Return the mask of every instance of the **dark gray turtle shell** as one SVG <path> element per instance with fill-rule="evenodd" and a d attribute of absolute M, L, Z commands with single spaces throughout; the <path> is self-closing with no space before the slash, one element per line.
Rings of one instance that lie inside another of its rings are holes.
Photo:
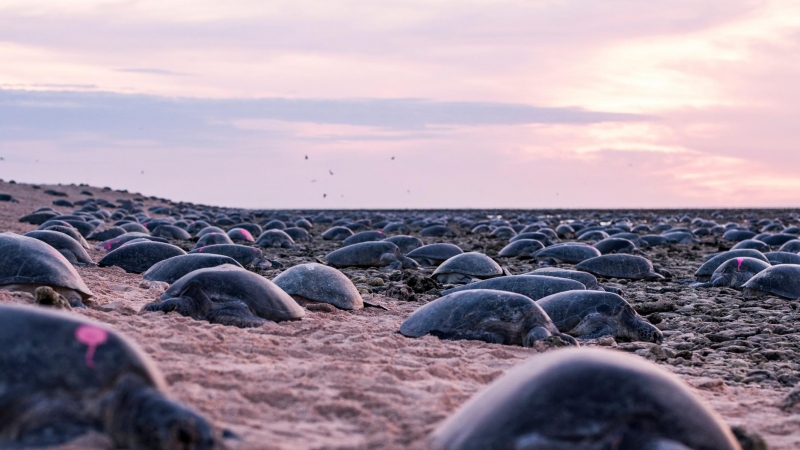
<path fill-rule="evenodd" d="M 309 233 L 306 229 L 298 227 L 290 227 L 283 230 L 294 242 L 308 242 L 312 241 L 311 235 Z"/>
<path fill-rule="evenodd" d="M 408 337 L 419 337 L 430 334 L 441 339 L 460 340 L 479 340 L 491 343 L 531 347 L 535 341 L 544 340 L 551 336 L 563 336 L 556 328 L 545 312 L 531 299 L 521 294 L 487 289 L 479 289 L 453 293 L 437 299 L 419 308 L 401 324 L 400 333 Z M 574 344 L 574 340 L 564 337 L 565 340 Z"/>
<path fill-rule="evenodd" d="M 86 251 L 79 243 L 69 236 L 58 232 L 47 230 L 36 230 L 25 234 L 25 236 L 40 240 L 54 248 L 66 258 L 71 264 L 86 265 L 94 265 L 94 262 Z"/>
<path fill-rule="evenodd" d="M 202 228 L 194 235 L 198 238 L 211 233 L 225 234 L 225 230 L 219 227 L 207 225 Z M 187 231 L 191 233 L 191 225 Z"/>
<path fill-rule="evenodd" d="M 759 251 L 763 253 L 764 252 L 769 251 L 769 246 L 765 243 L 761 241 L 753 239 L 747 239 L 739 242 L 731 248 L 733 250 L 746 249 L 750 249 Z"/>
<path fill-rule="evenodd" d="M 767 259 L 771 265 L 788 264 L 800 264 L 800 254 L 795 253 L 791 253 L 783 251 L 779 251 L 775 252 L 768 252 L 763 254 Z"/>
<path fill-rule="evenodd" d="M 543 268 L 540 268 L 524 274 L 525 275 L 539 275 L 569 279 L 577 281 L 583 284 L 587 290 L 603 290 L 599 286 L 596 277 L 590 273 L 567 269 L 563 269 L 554 267 L 547 267 Z"/>
<path fill-rule="evenodd" d="M 765 256 L 759 251 L 750 249 L 740 249 L 738 250 L 732 250 L 720 253 L 707 260 L 695 273 L 696 281 L 703 282 L 709 281 L 712 274 L 718 267 L 726 261 L 739 257 L 751 257 L 761 260 L 765 262 L 769 262 Z"/>
<path fill-rule="evenodd" d="M 258 224 L 246 222 L 242 222 L 235 225 L 231 227 L 231 229 L 236 228 L 241 228 L 247 230 L 251 236 L 255 237 L 260 235 L 263 231 L 262 227 Z"/>
<path fill-rule="evenodd" d="M 619 253 L 628 254 L 633 253 L 637 250 L 635 244 L 631 241 L 627 239 L 616 237 L 610 237 L 594 244 L 593 247 L 597 249 L 602 255 Z"/>
<path fill-rule="evenodd" d="M 593 230 L 579 235 L 578 240 L 581 241 L 600 241 L 609 237 L 609 234 L 604 231 L 600 230 Z"/>
<path fill-rule="evenodd" d="M 39 231 L 52 231 L 64 234 L 70 237 L 79 243 L 83 248 L 88 249 L 90 248 L 89 244 L 84 238 L 77 230 L 72 227 L 56 225 L 54 225 L 45 228 Z"/>
<path fill-rule="evenodd" d="M 213 245 L 228 244 L 233 244 L 233 242 L 228 236 L 225 232 L 210 232 L 202 235 L 195 245 L 194 249 L 196 248 Z"/>
<path fill-rule="evenodd" d="M 493 278 L 472 283 L 442 291 L 442 295 L 447 295 L 452 293 L 466 290 L 483 289 L 489 289 L 517 293 L 525 296 L 535 301 L 556 293 L 573 290 L 585 290 L 586 288 L 583 284 L 577 281 L 564 278 L 553 277 L 541 275 L 517 275 Z"/>
<path fill-rule="evenodd" d="M 100 231 L 96 230 L 86 238 L 90 240 L 104 241 L 112 239 L 120 236 L 127 233 L 125 230 L 119 227 L 113 227 Z"/>
<path fill-rule="evenodd" d="M 255 241 L 254 237 L 252 235 L 248 230 L 241 228 L 232 228 L 226 233 L 231 240 L 236 243 L 241 242 L 247 242 L 251 243 Z"/>
<path fill-rule="evenodd" d="M 755 258 L 743 257 L 737 257 L 729 260 L 720 265 L 712 275 L 708 286 L 715 287 L 728 287 L 737 288 L 742 286 L 750 279 L 757 274 L 771 266 L 772 265 Z"/>
<path fill-rule="evenodd" d="M 196 248 L 190 251 L 190 254 L 200 253 L 207 254 L 213 254 L 227 256 L 235 260 L 244 267 L 247 267 L 255 261 L 263 258 L 263 252 L 258 248 L 235 244 L 220 244 Z"/>
<path fill-rule="evenodd" d="M 294 241 L 287 233 L 282 230 L 276 229 L 267 229 L 258 237 L 255 243 L 256 246 L 267 248 L 269 247 L 276 248 L 290 248 L 294 245 Z"/>
<path fill-rule="evenodd" d="M 384 241 L 393 243 L 393 244 L 397 245 L 400 250 L 402 254 L 407 254 L 412 251 L 423 246 L 425 244 L 418 238 L 413 236 L 403 235 L 396 235 L 384 239 Z"/>
<path fill-rule="evenodd" d="M 658 235 L 644 235 L 640 237 L 640 241 L 648 246 L 652 247 L 659 246 L 666 246 L 670 245 L 670 241 L 666 237 Z"/>
<path fill-rule="evenodd" d="M 551 318 L 558 329 L 562 332 L 579 338 L 592 339 L 607 335 L 630 340 L 661 343 L 663 339 L 663 335 L 660 330 L 641 317 L 623 298 L 616 294 L 607 292 L 575 290 L 554 294 L 536 301 Z"/>
<path fill-rule="evenodd" d="M 406 256 L 416 261 L 424 266 L 438 265 L 452 257 L 463 253 L 463 251 L 456 245 L 448 243 L 435 243 L 422 246 L 409 252 Z"/>
<path fill-rule="evenodd" d="M 364 305 L 359 291 L 348 277 L 341 272 L 334 268 L 315 263 L 308 263 L 291 267 L 276 277 L 273 282 L 293 298 L 300 297 L 300 301 L 310 301 L 330 304 L 340 309 L 349 310 L 363 309 Z"/>
<path fill-rule="evenodd" d="M 492 383 L 439 425 L 431 437 L 432 447 L 443 450 L 536 449 L 614 449 L 618 450 L 673 449 L 742 450 L 729 428 L 674 375 L 643 358 L 616 351 L 593 349 L 565 349 L 535 355 Z"/>
<path fill-rule="evenodd" d="M 73 306 L 80 306 L 80 300 L 85 300 L 93 295 L 75 269 L 64 256 L 48 244 L 36 239 L 7 232 L 0 234 L 0 286 L 18 285 L 29 286 L 34 289 L 22 289 L 28 291 L 32 291 L 38 286 L 50 286 L 63 295 L 65 289 L 76 293 L 81 299 L 69 299 Z"/>
<path fill-rule="evenodd" d="M 498 257 L 515 257 L 521 259 L 526 259 L 533 258 L 533 253 L 544 248 L 544 244 L 537 240 L 531 239 L 522 239 L 511 242 L 499 251 Z"/>
<path fill-rule="evenodd" d="M 444 225 L 432 225 L 427 227 L 426 227 L 419 231 L 419 236 L 432 237 L 455 237 L 456 233 L 451 229 Z"/>
<path fill-rule="evenodd" d="M 661 236 L 666 239 L 669 243 L 676 244 L 689 244 L 693 243 L 697 241 L 694 235 L 691 231 L 685 230 L 669 230 L 664 232 Z"/>
<path fill-rule="evenodd" d="M 287 228 L 287 227 L 284 221 L 277 219 L 273 219 L 263 224 L 263 229 L 266 230 L 283 230 Z"/>
<path fill-rule="evenodd" d="M 733 230 L 729 230 L 724 233 L 722 237 L 725 241 L 726 240 L 734 242 L 739 242 L 744 240 L 751 239 L 756 236 L 756 233 L 748 230 Z"/>
<path fill-rule="evenodd" d="M 764 270 L 750 279 L 744 286 L 743 294 L 744 298 L 758 298 L 765 295 L 771 294 L 788 299 L 796 299 L 800 298 L 800 265 L 790 264 L 782 264 L 777 266 L 773 266 Z"/>
<path fill-rule="evenodd" d="M 235 260 L 227 256 L 213 254 L 197 253 L 174 256 L 159 262 L 150 267 L 143 275 L 143 279 L 147 280 L 164 282 L 171 284 L 187 274 L 193 271 L 205 268 L 220 266 L 224 264 L 229 264 L 234 266 L 243 267 Z"/>
<path fill-rule="evenodd" d="M 572 264 L 581 262 L 601 255 L 600 251 L 593 247 L 587 244 L 575 243 L 564 243 L 550 246 L 536 252 L 533 256 L 538 260 L 544 260 L 551 259 L 563 263 L 568 263 Z"/>
<path fill-rule="evenodd" d="M 353 235 L 353 231 L 349 228 L 342 226 L 336 226 L 326 230 L 322 235 L 323 240 L 329 240 L 342 241 L 347 238 Z"/>
<path fill-rule="evenodd" d="M 441 280 L 453 277 L 447 277 L 447 275 L 453 274 L 466 276 L 468 278 L 485 279 L 504 275 L 502 268 L 493 260 L 484 254 L 476 252 L 466 252 L 452 257 L 437 267 L 431 277 Z"/>
<path fill-rule="evenodd" d="M 124 229 L 127 233 L 137 232 L 139 233 L 150 234 L 150 231 L 146 227 L 141 224 L 137 222 L 131 222 L 120 225 L 120 228 Z"/>
<path fill-rule="evenodd" d="M 386 235 L 382 231 L 376 230 L 369 230 L 367 231 L 362 231 L 354 234 L 344 239 L 342 243 L 345 247 L 356 243 L 378 241 L 385 239 Z"/>
<path fill-rule="evenodd" d="M 179 227 L 172 225 L 160 225 L 154 229 L 152 233 L 153 236 L 162 237 L 167 239 L 184 240 L 191 240 L 191 235 L 187 231 Z"/>
<path fill-rule="evenodd" d="M 55 217 L 59 215 L 57 212 L 50 210 L 42 210 L 44 211 L 35 212 L 31 214 L 26 215 L 19 219 L 19 222 L 25 223 L 29 223 L 35 225 L 41 225 Z"/>
<path fill-rule="evenodd" d="M 94 249 L 99 250 L 112 251 L 127 243 L 136 239 L 144 239 L 149 241 L 167 243 L 166 239 L 138 233 L 127 233 L 121 236 L 104 241 L 96 245 Z"/>
<path fill-rule="evenodd" d="M 800 239 L 795 238 L 784 243 L 779 249 L 780 252 L 796 253 L 800 252 Z"/>
<path fill-rule="evenodd" d="M 398 247 L 391 242 L 381 241 L 364 242 L 347 246 L 332 252 L 325 256 L 327 263 L 334 267 L 369 267 L 402 266 L 410 267 L 416 264 L 411 260 L 402 256 Z"/>
<path fill-rule="evenodd" d="M 511 242 L 515 242 L 519 240 L 526 239 L 531 239 L 536 240 L 540 242 L 545 246 L 550 246 L 555 244 L 548 235 L 541 232 L 525 232 L 516 235 L 508 241 Z"/>
<path fill-rule="evenodd" d="M 148 357 L 131 342 L 108 327 L 79 317 L 36 308 L 2 305 L 0 311 L 0 375 L 4 388 L 0 393 L 0 406 L 4 419 L 0 424 L 0 448 L 49 447 L 64 444 L 85 433 L 101 431 L 108 434 L 116 448 L 144 449 L 189 448 L 199 450 L 215 448 L 214 432 L 208 422 L 200 415 L 164 397 L 167 386 L 161 374 Z"/>
<path fill-rule="evenodd" d="M 410 233 L 410 228 L 402 222 L 389 222 L 381 229 L 385 233 L 395 232 L 404 233 Z"/>
<path fill-rule="evenodd" d="M 180 248 L 170 244 L 158 242 L 147 241 L 128 243 L 110 252 L 101 259 L 98 263 L 99 267 L 114 266 L 122 268 L 127 272 L 136 273 L 142 273 L 146 271 L 155 264 L 166 259 L 176 256 L 187 254 Z"/>
<path fill-rule="evenodd" d="M 516 231 L 509 226 L 502 226 L 496 228 L 491 232 L 489 236 L 493 238 L 504 239 L 510 239 L 517 235 Z"/>
<path fill-rule="evenodd" d="M 611 255 L 604 255 L 586 260 L 576 265 L 575 269 L 591 273 L 596 276 L 600 276 L 610 278 L 619 278 L 639 280 L 640 279 L 663 279 L 663 276 L 654 272 L 653 264 L 647 259 L 640 256 L 620 254 L 613 254 Z"/>
<path fill-rule="evenodd" d="M 185 294 L 185 290 L 192 284 L 204 292 L 213 303 L 238 305 L 245 304 L 254 315 L 260 318 L 277 322 L 287 320 L 296 320 L 302 318 L 305 314 L 303 308 L 285 292 L 272 282 L 259 275 L 236 266 L 225 265 L 210 268 L 195 270 L 176 281 L 160 298 L 161 302 L 180 297 Z"/>
<path fill-rule="evenodd" d="M 781 233 L 779 234 L 771 235 L 760 238 L 760 241 L 765 242 L 769 247 L 781 246 L 793 240 L 797 240 L 797 236 L 790 234 Z"/>

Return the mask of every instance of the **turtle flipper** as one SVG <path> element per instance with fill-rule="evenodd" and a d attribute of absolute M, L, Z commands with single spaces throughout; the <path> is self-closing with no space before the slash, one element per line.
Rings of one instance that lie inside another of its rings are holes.
<path fill-rule="evenodd" d="M 268 321 L 253 314 L 253 313 L 247 305 L 241 302 L 232 302 L 217 306 L 210 311 L 204 318 L 210 322 L 225 325 L 235 326 L 241 328 L 260 327 Z"/>
<path fill-rule="evenodd" d="M 609 322 L 611 322 L 610 318 L 603 314 L 599 313 L 593 313 L 585 316 L 578 325 L 571 330 L 569 330 L 569 334 L 576 336 L 577 334 L 578 339 L 596 339 L 607 335 L 616 336 L 616 328 Z"/>

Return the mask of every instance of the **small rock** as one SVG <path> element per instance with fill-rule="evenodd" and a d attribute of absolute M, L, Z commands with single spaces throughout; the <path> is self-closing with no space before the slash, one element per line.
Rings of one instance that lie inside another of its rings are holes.
<path fill-rule="evenodd" d="M 376 277 L 368 279 L 366 283 L 370 286 L 383 286 L 385 283 L 383 279 L 381 278 Z"/>
<path fill-rule="evenodd" d="M 704 378 L 690 379 L 689 383 L 696 388 L 702 390 L 721 393 L 727 392 L 727 387 L 725 383 L 722 379 L 718 379 L 710 378 L 702 377 Z"/>

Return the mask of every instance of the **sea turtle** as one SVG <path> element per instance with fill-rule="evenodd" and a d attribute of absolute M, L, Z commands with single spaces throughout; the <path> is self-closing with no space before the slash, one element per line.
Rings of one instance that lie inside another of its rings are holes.
<path fill-rule="evenodd" d="M 553 277 L 541 275 L 517 275 L 493 278 L 475 282 L 442 291 L 442 295 L 447 295 L 454 292 L 477 289 L 488 289 L 512 292 L 524 295 L 533 300 L 537 300 L 556 293 L 573 290 L 585 290 L 586 288 L 583 284 L 577 281 L 564 278 Z"/>
<path fill-rule="evenodd" d="M 733 250 L 746 249 L 750 249 L 759 251 L 763 253 L 769 251 L 769 245 L 761 241 L 753 239 L 747 239 L 739 242 L 731 248 Z"/>
<path fill-rule="evenodd" d="M 380 241 L 373 242 L 364 242 L 344 247 L 334 251 L 325 256 L 327 263 L 334 267 L 388 267 L 391 269 L 414 268 L 419 266 L 414 260 L 403 256 L 398 247 L 390 242 Z"/>
<path fill-rule="evenodd" d="M 277 219 L 272 219 L 262 225 L 263 230 L 283 230 L 287 228 L 286 224 L 284 221 Z"/>
<path fill-rule="evenodd" d="M 607 232 L 600 230 L 592 230 L 594 231 L 589 231 L 578 235 L 578 241 L 600 241 L 609 237 L 609 235 Z"/>
<path fill-rule="evenodd" d="M 755 258 L 765 262 L 769 262 L 765 256 L 760 251 L 749 249 L 739 249 L 737 250 L 731 250 L 717 254 L 710 258 L 703 264 L 698 269 L 694 274 L 698 282 L 706 282 L 710 280 L 713 273 L 720 265 L 729 260 L 739 257 L 746 257 Z"/>
<path fill-rule="evenodd" d="M 313 224 L 309 220 L 302 218 L 295 221 L 295 227 L 301 228 L 307 230 L 309 230 L 313 228 Z"/>
<path fill-rule="evenodd" d="M 212 226 L 207 221 L 203 220 L 197 220 L 192 222 L 186 227 L 186 231 L 191 234 L 195 235 L 202 230 L 207 227 Z"/>
<path fill-rule="evenodd" d="M 784 298 L 794 300 L 800 298 L 800 265 L 790 264 L 783 264 L 767 268 L 754 276 L 744 284 L 743 296 L 745 299 L 756 298 L 771 294 Z"/>
<path fill-rule="evenodd" d="M 184 240 L 191 240 L 191 235 L 187 231 L 179 227 L 172 225 L 160 225 L 155 228 L 151 234 L 153 236 L 162 237 L 167 239 Z"/>
<path fill-rule="evenodd" d="M 640 357 L 598 348 L 560 349 L 535 355 L 492 383 L 439 425 L 431 437 L 432 448 L 443 450 L 525 449 L 534 450 L 687 450 L 691 449 L 724 450 L 742 450 L 732 432 L 717 415 L 690 391 L 678 377 Z"/>
<path fill-rule="evenodd" d="M 94 249 L 99 250 L 112 251 L 123 245 L 137 239 L 165 243 L 168 241 L 163 238 L 146 235 L 139 233 L 126 233 L 126 234 L 102 242 L 96 245 Z"/>
<path fill-rule="evenodd" d="M 81 308 L 85 307 L 82 302 L 93 295 L 75 269 L 64 256 L 51 246 L 35 238 L 18 235 L 10 232 L 0 233 L 0 289 L 34 293 L 38 287 L 47 286 L 68 301 L 71 306 Z"/>
<path fill-rule="evenodd" d="M 601 255 L 600 251 L 590 245 L 583 243 L 577 243 L 571 242 L 567 243 L 555 244 L 538 251 L 533 254 L 534 258 L 541 262 L 566 263 L 575 264 Z"/>
<path fill-rule="evenodd" d="M 662 233 L 661 236 L 666 239 L 669 243 L 676 244 L 690 244 L 698 242 L 695 236 L 691 231 L 687 230 L 669 230 Z"/>
<path fill-rule="evenodd" d="M 659 343 L 664 339 L 660 330 L 648 322 L 637 313 L 630 304 L 617 294 L 607 292 L 574 290 L 554 294 L 536 301 L 551 318 L 560 331 L 582 339 L 593 339 L 608 335 L 629 340 Z"/>
<path fill-rule="evenodd" d="M 85 239 L 100 241 L 104 241 L 112 239 L 120 236 L 127 233 L 125 230 L 119 227 L 112 227 L 98 231 L 97 229 Z"/>
<path fill-rule="evenodd" d="M 261 326 L 268 320 L 274 321 L 297 320 L 304 316 L 304 310 L 291 297 L 272 282 L 261 276 L 236 266 L 223 265 L 193 271 L 173 283 L 160 299 L 145 306 L 142 311 L 175 311 L 185 316 L 216 323 L 244 328 Z"/>
<path fill-rule="evenodd" d="M 800 254 L 782 251 L 775 252 L 767 252 L 763 254 L 767 259 L 771 265 L 788 264 L 800 264 Z"/>
<path fill-rule="evenodd" d="M 75 265 L 89 265 L 93 266 L 94 262 L 86 251 L 79 243 L 69 236 L 58 232 L 47 230 L 35 230 L 25 234 L 25 236 L 40 240 L 54 248 L 66 258 L 71 263 Z"/>
<path fill-rule="evenodd" d="M 508 226 L 502 226 L 496 228 L 488 235 L 493 238 L 504 239 L 508 239 L 512 238 L 517 235 L 516 231 L 512 227 Z"/>
<path fill-rule="evenodd" d="M 158 262 L 149 268 L 143 275 L 143 279 L 153 281 L 159 281 L 171 284 L 187 274 L 193 271 L 205 268 L 220 266 L 226 264 L 242 267 L 236 260 L 227 256 L 203 253 L 194 253 L 182 255 L 174 256 Z"/>
<path fill-rule="evenodd" d="M 453 283 L 469 283 L 478 280 L 496 277 L 504 275 L 503 269 L 493 260 L 484 254 L 476 252 L 466 252 L 454 256 L 448 259 L 436 268 L 432 276 L 436 281 L 444 284 Z"/>
<path fill-rule="evenodd" d="M 298 227 L 289 227 L 282 231 L 288 235 L 294 242 L 310 242 L 313 240 L 310 234 L 306 229 Z"/>
<path fill-rule="evenodd" d="M 232 226 L 230 229 L 239 228 L 245 229 L 249 232 L 251 236 L 256 236 L 260 235 L 263 231 L 262 227 L 258 224 L 247 222 L 242 222 Z"/>
<path fill-rule="evenodd" d="M 247 230 L 242 228 L 232 228 L 226 233 L 231 240 L 235 243 L 247 242 L 252 244 L 255 240 L 251 233 Z"/>
<path fill-rule="evenodd" d="M 533 258 L 533 253 L 544 248 L 544 244 L 537 240 L 531 239 L 521 239 L 510 243 L 500 250 L 498 254 L 499 257 L 515 257 L 521 259 L 528 259 Z"/>
<path fill-rule="evenodd" d="M 602 255 L 619 253 L 624 254 L 632 254 L 637 252 L 638 250 L 633 242 L 627 239 L 616 237 L 610 237 L 594 244 L 593 247 L 597 249 Z"/>
<path fill-rule="evenodd" d="M 457 246 L 449 243 L 435 243 L 431 244 L 425 245 L 408 252 L 406 256 L 414 260 L 424 267 L 436 266 L 450 258 L 464 252 Z"/>
<path fill-rule="evenodd" d="M 545 246 L 549 246 L 554 245 L 552 238 L 546 234 L 539 232 L 524 232 L 518 234 L 510 239 L 509 242 L 511 243 L 515 242 L 519 240 L 527 239 L 531 239 L 536 240 L 540 242 Z"/>
<path fill-rule="evenodd" d="M 127 272 L 136 273 L 143 273 L 156 263 L 175 256 L 187 254 L 180 248 L 170 244 L 158 242 L 146 241 L 125 244 L 105 255 L 98 263 L 99 267 L 114 266 L 122 268 Z"/>
<path fill-rule="evenodd" d="M 274 283 L 293 298 L 300 304 L 304 306 L 315 303 L 327 303 L 344 310 L 354 310 L 364 308 L 364 303 L 358 290 L 349 278 L 337 269 L 317 263 L 308 263 L 294 266 L 288 269 L 273 279 Z"/>
<path fill-rule="evenodd" d="M 204 227 L 198 231 L 196 232 L 195 237 L 199 238 L 207 234 L 213 233 L 224 234 L 225 234 L 225 230 L 219 227 L 210 225 Z M 192 232 L 187 229 L 187 231 Z"/>
<path fill-rule="evenodd" d="M 671 243 L 666 237 L 659 235 L 654 235 L 646 235 L 640 236 L 640 246 L 654 247 L 659 246 L 667 246 Z"/>
<path fill-rule="evenodd" d="M 342 241 L 348 237 L 352 236 L 354 234 L 351 229 L 343 226 L 335 226 L 328 229 L 322 235 L 322 239 L 327 240 Z"/>
<path fill-rule="evenodd" d="M 709 282 L 693 285 L 696 287 L 728 287 L 737 288 L 743 286 L 747 281 L 758 273 L 770 267 L 771 264 L 755 258 L 743 257 L 738 257 L 726 261 L 719 266 L 713 273 Z"/>
<path fill-rule="evenodd" d="M 456 233 L 451 229 L 445 225 L 432 225 L 427 227 L 426 227 L 419 231 L 419 236 L 432 237 L 455 237 Z"/>
<path fill-rule="evenodd" d="M 402 222 L 388 222 L 382 229 L 383 232 L 388 234 L 389 233 L 396 232 L 406 234 L 410 232 L 410 228 Z"/>
<path fill-rule="evenodd" d="M 269 247 L 280 248 L 290 248 L 294 245 L 294 241 L 287 233 L 282 230 L 276 229 L 266 229 L 255 241 L 256 246 L 265 248 Z"/>
<path fill-rule="evenodd" d="M 150 234 L 150 232 L 146 227 L 141 224 L 137 222 L 126 223 L 118 226 L 127 232 L 131 233 L 132 232 L 136 232 L 141 233 Z"/>
<path fill-rule="evenodd" d="M 515 293 L 488 289 L 477 289 L 453 293 L 439 298 L 419 308 L 401 324 L 400 333 L 408 337 L 419 337 L 430 334 L 442 339 L 457 340 L 478 340 L 491 343 L 532 347 L 538 341 L 543 341 L 554 336 L 575 346 L 575 339 L 560 333 L 547 315 L 534 301 L 523 295 Z"/>
<path fill-rule="evenodd" d="M 262 260 L 264 256 L 262 251 L 258 248 L 236 244 L 220 244 L 218 245 L 212 245 L 193 249 L 188 253 L 193 254 L 197 253 L 222 255 L 227 256 L 235 260 L 244 267 L 248 267 L 255 262 Z"/>
<path fill-rule="evenodd" d="M 795 238 L 784 243 L 778 250 L 782 252 L 796 253 L 800 252 L 800 239 Z"/>
<path fill-rule="evenodd" d="M 344 239 L 342 243 L 345 247 L 356 243 L 378 241 L 382 240 L 387 237 L 382 231 L 376 230 L 369 230 L 356 233 Z"/>
<path fill-rule="evenodd" d="M 556 227 L 555 232 L 559 238 L 565 239 L 574 237 L 575 231 L 570 225 L 566 224 L 561 224 Z"/>
<path fill-rule="evenodd" d="M 797 236 L 790 234 L 782 233 L 770 235 L 759 238 L 759 240 L 771 247 L 780 246 L 784 245 L 786 243 L 797 239 Z"/>
<path fill-rule="evenodd" d="M 80 246 L 89 250 L 90 246 L 83 236 L 72 227 L 68 226 L 53 225 L 38 231 L 51 231 L 60 233 L 68 236 L 78 242 Z"/>
<path fill-rule="evenodd" d="M 723 239 L 728 241 L 735 242 L 739 242 L 744 240 L 751 239 L 756 236 L 756 233 L 748 230 L 731 229 L 725 232 L 722 236 Z"/>
<path fill-rule="evenodd" d="M 41 225 L 55 217 L 59 215 L 57 212 L 49 208 L 26 215 L 19 219 L 19 222 L 25 223 L 29 223 L 35 225 Z"/>
<path fill-rule="evenodd" d="M 407 254 L 412 251 L 423 246 L 425 244 L 418 238 L 413 236 L 403 235 L 396 235 L 384 239 L 384 241 L 393 243 L 393 244 L 397 245 L 400 250 L 402 254 Z"/>
<path fill-rule="evenodd" d="M 203 235 L 200 238 L 195 244 L 194 248 L 196 248 L 213 245 L 226 244 L 233 244 L 233 242 L 228 236 L 225 232 L 211 232 Z"/>
<path fill-rule="evenodd" d="M 594 275 L 609 278 L 618 278 L 638 280 L 641 279 L 652 280 L 665 279 L 662 275 L 656 273 L 651 262 L 641 256 L 621 254 L 614 254 L 610 255 L 604 255 L 588 259 L 576 265 L 575 269 L 588 272 Z"/>
<path fill-rule="evenodd" d="M 598 284 L 596 277 L 589 273 L 575 270 L 552 267 L 543 267 L 524 274 L 525 275 L 539 275 L 569 279 L 577 281 L 583 284 L 587 290 L 604 290 Z"/>
<path fill-rule="evenodd" d="M 219 448 L 215 432 L 204 417 L 166 397 L 167 383 L 150 358 L 129 340 L 108 327 L 81 317 L 29 307 L 2 305 L 0 309 L 0 345 L 4 350 L 0 355 L 0 379 L 4 388 L 0 392 L 0 409 L 3 419 L 0 423 L 0 448 L 37 448 L 63 445 L 88 432 L 100 432 L 109 435 L 115 448 L 143 449 L 188 449 L 201 450 Z"/>

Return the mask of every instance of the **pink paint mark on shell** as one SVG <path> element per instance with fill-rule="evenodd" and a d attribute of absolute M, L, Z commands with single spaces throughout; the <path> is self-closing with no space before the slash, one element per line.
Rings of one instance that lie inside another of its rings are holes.
<path fill-rule="evenodd" d="M 743 262 L 743 258 L 737 258 L 737 271 L 740 271 Z"/>
<path fill-rule="evenodd" d="M 78 341 L 88 346 L 85 358 L 86 367 L 95 367 L 94 359 L 93 359 L 96 348 L 106 342 L 108 338 L 108 333 L 107 331 L 97 327 L 89 325 L 80 325 L 75 331 L 75 336 Z"/>
<path fill-rule="evenodd" d="M 246 230 L 242 229 L 242 233 L 247 239 L 252 240 L 254 239 L 250 232 Z"/>

